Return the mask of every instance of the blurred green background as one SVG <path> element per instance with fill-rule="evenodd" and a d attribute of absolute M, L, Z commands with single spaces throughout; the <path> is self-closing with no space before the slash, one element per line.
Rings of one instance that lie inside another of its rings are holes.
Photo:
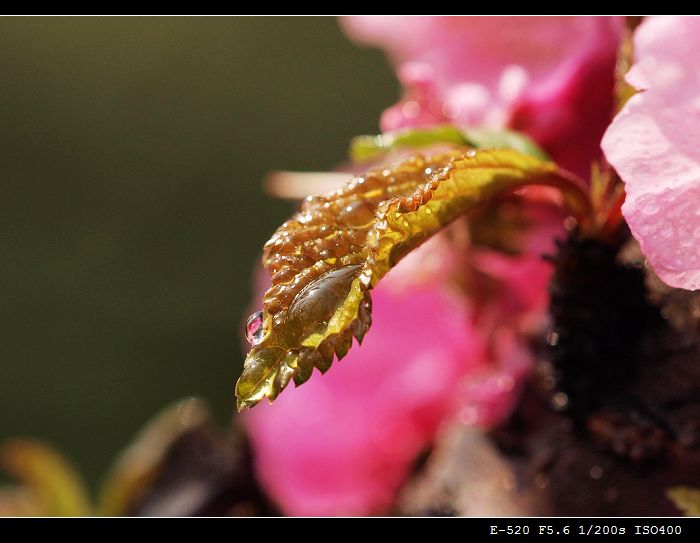
<path fill-rule="evenodd" d="M 0 20 L 0 252 L 0 438 L 27 434 L 49 440 L 68 454 L 94 484 L 116 454 L 151 415 L 171 401 L 191 394 L 206 397 L 223 425 L 234 409 L 233 387 L 241 366 L 240 328 L 250 301 L 251 271 L 263 242 L 292 209 L 292 203 L 273 201 L 262 193 L 260 180 L 273 169 L 326 170 L 344 158 L 349 139 L 356 134 L 376 132 L 380 111 L 397 97 L 397 84 L 379 51 L 353 47 L 332 18 L 4 18 Z"/>

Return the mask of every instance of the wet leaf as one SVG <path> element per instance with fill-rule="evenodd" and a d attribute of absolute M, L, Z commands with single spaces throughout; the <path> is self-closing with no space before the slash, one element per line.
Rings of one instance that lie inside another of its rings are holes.
<path fill-rule="evenodd" d="M 314 367 L 325 373 L 335 358 L 346 355 L 354 337 L 359 343 L 371 326 L 371 290 L 383 276 L 407 254 L 458 217 L 497 194 L 528 184 L 544 184 L 561 188 L 570 207 L 583 223 L 590 212 L 588 195 L 576 180 L 552 163 L 514 150 L 477 150 L 462 148 L 431 156 L 416 155 L 387 169 L 374 170 L 354 179 L 342 188 L 326 195 L 307 198 L 298 213 L 280 227 L 264 247 L 263 264 L 271 274 L 272 285 L 263 298 L 261 339 L 248 353 L 236 389 L 238 410 L 253 406 L 264 398 L 274 400 L 292 378 L 298 386 L 309 378 Z"/>

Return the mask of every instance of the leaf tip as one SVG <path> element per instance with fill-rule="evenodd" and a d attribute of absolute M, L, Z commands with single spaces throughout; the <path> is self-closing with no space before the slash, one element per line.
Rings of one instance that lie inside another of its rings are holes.
<path fill-rule="evenodd" d="M 236 404 L 236 408 L 238 413 L 240 413 L 254 406 L 255 404 L 243 399 L 239 397 L 237 397 Z"/>

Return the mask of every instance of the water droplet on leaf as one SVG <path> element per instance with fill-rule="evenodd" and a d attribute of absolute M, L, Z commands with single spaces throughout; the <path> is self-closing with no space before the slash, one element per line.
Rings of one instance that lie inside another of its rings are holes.
<path fill-rule="evenodd" d="M 246 340 L 253 345 L 257 345 L 262 341 L 264 334 L 262 311 L 258 311 L 250 316 L 247 321 L 245 326 Z"/>
<path fill-rule="evenodd" d="M 655 215 L 659 211 L 659 207 L 656 198 L 650 198 L 642 204 L 642 212 L 647 215 Z"/>

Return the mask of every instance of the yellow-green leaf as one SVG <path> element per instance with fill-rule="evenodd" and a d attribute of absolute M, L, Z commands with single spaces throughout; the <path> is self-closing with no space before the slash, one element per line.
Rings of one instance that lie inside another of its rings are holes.
<path fill-rule="evenodd" d="M 236 387 L 238 410 L 254 405 L 264 398 L 273 401 L 292 378 L 298 386 L 309 378 L 314 367 L 324 372 L 329 369 L 335 356 L 345 356 L 355 337 L 360 342 L 371 325 L 371 301 L 369 292 L 385 274 L 407 254 L 458 217 L 497 194 L 528 184 L 544 184 L 561 188 L 570 207 L 583 223 L 590 212 L 588 195 L 576 180 L 552 163 L 511 149 L 477 150 L 462 148 L 432 156 L 416 155 L 389 168 L 375 170 L 353 179 L 341 189 L 325 195 L 307 198 L 298 213 L 279 228 L 263 249 L 263 264 L 271 274 L 272 285 L 263 298 L 262 328 L 244 363 L 244 369 Z"/>

